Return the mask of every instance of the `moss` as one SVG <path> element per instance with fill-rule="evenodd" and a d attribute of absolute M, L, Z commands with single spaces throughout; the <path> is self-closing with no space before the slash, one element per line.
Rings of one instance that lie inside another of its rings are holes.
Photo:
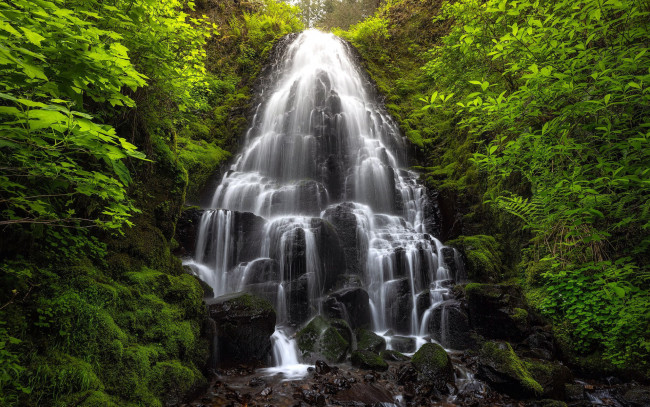
<path fill-rule="evenodd" d="M 352 352 L 351 357 L 351 361 L 354 366 L 364 369 L 369 370 L 373 370 L 384 371 L 388 369 L 388 365 L 381 356 L 373 352 L 361 350 Z"/>
<path fill-rule="evenodd" d="M 447 245 L 458 248 L 464 255 L 465 259 L 465 268 L 469 279 L 475 281 L 490 282 L 499 280 L 504 274 L 501 250 L 494 236 L 480 235 L 472 236 L 461 236 L 453 240 L 446 242 Z"/>
<path fill-rule="evenodd" d="M 449 356 L 442 346 L 432 343 L 426 343 L 413 355 L 411 362 L 418 371 L 423 373 L 436 375 L 440 372 L 448 368 L 451 364 Z"/>
<path fill-rule="evenodd" d="M 341 362 L 345 357 L 349 348 L 349 343 L 335 327 L 331 326 L 329 322 L 320 316 L 316 316 L 302 329 L 296 334 L 298 347 L 304 357 L 317 358 L 321 355 L 329 362 Z"/>
<path fill-rule="evenodd" d="M 386 343 L 385 339 L 379 336 L 373 332 L 365 329 L 359 329 L 356 331 L 357 343 L 357 350 L 370 351 L 376 353 L 380 352 L 386 348 Z"/>
<path fill-rule="evenodd" d="M 196 140 L 189 138 L 179 138 L 178 143 L 179 151 L 178 156 L 179 160 L 188 173 L 188 178 L 187 199 L 191 201 L 197 201 L 199 192 L 222 163 L 232 155 L 215 144 L 201 140 Z"/>
<path fill-rule="evenodd" d="M 81 407 L 119 407 L 120 405 L 109 395 L 103 392 L 97 391 L 92 391 L 84 394 L 80 399 L 84 400 L 79 404 L 77 404 Z"/>
<path fill-rule="evenodd" d="M 517 356 L 509 343 L 500 344 L 493 342 L 485 342 L 480 352 L 481 356 L 499 371 L 504 373 L 513 378 L 525 389 L 531 394 L 539 395 L 543 393 L 543 388 L 533 377 L 527 368 L 525 363 Z"/>
<path fill-rule="evenodd" d="M 526 323 L 528 318 L 528 313 L 525 309 L 519 308 L 514 308 L 513 313 L 511 316 L 517 323 Z"/>
<path fill-rule="evenodd" d="M 380 357 L 386 361 L 407 361 L 411 359 L 407 356 L 399 352 L 392 350 L 385 350 L 380 352 Z"/>

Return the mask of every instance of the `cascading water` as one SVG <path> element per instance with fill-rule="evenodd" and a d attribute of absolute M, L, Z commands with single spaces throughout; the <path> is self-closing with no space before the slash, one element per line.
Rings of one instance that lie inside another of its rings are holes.
<path fill-rule="evenodd" d="M 247 144 L 215 191 L 210 210 L 205 211 L 201 220 L 194 260 L 185 261 L 214 289 L 215 296 L 237 291 L 249 291 L 268 299 L 275 305 L 278 318 L 275 340 L 274 358 L 276 365 L 298 365 L 295 342 L 289 337 L 298 326 L 323 310 L 324 296 L 353 282 L 367 292 L 372 328 L 382 334 L 390 330 L 396 334 L 417 337 L 420 344 L 428 334 L 432 310 L 448 298 L 448 283 L 455 277 L 446 264 L 442 244 L 426 232 L 430 208 L 424 188 L 417 181 L 417 174 L 406 169 L 406 144 L 396 125 L 383 109 L 353 57 L 349 46 L 333 35 L 310 29 L 297 36 L 282 52 L 282 57 L 273 74 L 276 81 L 259 107 L 246 137 Z"/>

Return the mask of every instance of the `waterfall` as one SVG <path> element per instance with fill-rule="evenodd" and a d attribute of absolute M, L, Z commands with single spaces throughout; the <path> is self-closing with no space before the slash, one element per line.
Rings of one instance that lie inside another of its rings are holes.
<path fill-rule="evenodd" d="M 324 296 L 340 288 L 343 277 L 354 275 L 368 294 L 372 330 L 416 337 L 418 344 L 425 343 L 431 311 L 449 296 L 448 283 L 451 278 L 443 253 L 443 245 L 426 228 L 431 209 L 425 188 L 418 182 L 418 174 L 407 169 L 406 142 L 394 121 L 386 112 L 354 57 L 350 46 L 336 36 L 308 29 L 296 37 L 281 51 L 264 95 L 246 135 L 246 144 L 215 190 L 211 205 L 201 220 L 194 259 L 185 261 L 214 290 L 215 296 L 236 291 L 249 291 L 269 299 L 276 307 L 278 325 L 273 338 L 275 363 L 279 366 L 297 366 L 299 361 L 291 334 L 312 316 L 321 313 Z"/>

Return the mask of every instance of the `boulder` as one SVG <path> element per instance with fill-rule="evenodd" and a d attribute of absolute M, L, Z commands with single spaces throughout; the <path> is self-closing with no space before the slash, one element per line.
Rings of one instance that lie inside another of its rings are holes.
<path fill-rule="evenodd" d="M 543 389 L 542 397 L 552 399 L 557 399 L 562 400 L 566 399 L 566 384 L 573 382 L 573 376 L 570 369 L 558 362 L 552 362 L 543 360 L 527 359 L 523 359 L 525 366 L 535 381 L 541 385 Z"/>
<path fill-rule="evenodd" d="M 528 320 L 529 318 L 522 292 L 520 286 L 503 284 L 488 284 L 470 283 L 465 288 L 471 326 L 480 334 L 487 338 L 517 341 L 523 340 L 529 333 L 530 329 Z"/>
<path fill-rule="evenodd" d="M 367 292 L 361 288 L 347 288 L 330 294 L 324 303 L 324 312 L 328 317 L 342 319 L 348 321 L 352 329 L 363 328 L 369 327 L 371 322 L 371 312 L 369 302 L 369 297 Z"/>
<path fill-rule="evenodd" d="M 350 344 L 344 337 L 339 330 L 328 321 L 320 316 L 316 316 L 303 328 L 296 335 L 298 347 L 304 360 L 309 363 L 313 363 L 317 360 L 323 360 L 327 362 L 334 363 L 340 362 L 344 360 L 350 348 Z"/>
<path fill-rule="evenodd" d="M 376 353 L 369 351 L 362 350 L 358 350 L 351 353 L 351 361 L 353 366 L 363 369 L 369 370 L 384 371 L 388 370 L 388 365 L 381 356 Z"/>
<path fill-rule="evenodd" d="M 371 331 L 364 329 L 359 329 L 356 331 L 357 345 L 357 350 L 368 351 L 378 353 L 386 349 L 386 342 L 384 338 L 378 335 Z"/>
<path fill-rule="evenodd" d="M 461 303 L 455 300 L 449 300 L 440 304 L 432 310 L 429 321 L 429 332 L 434 339 L 446 348 L 458 350 L 468 349 L 474 345 L 474 339 L 472 338 L 468 315 Z"/>
<path fill-rule="evenodd" d="M 272 346 L 271 337 L 275 329 L 276 319 L 276 314 L 271 304 L 265 300 L 248 293 L 233 293 L 206 301 L 210 318 L 215 321 L 216 329 L 216 360 L 221 367 L 242 364 L 253 366 L 266 365 L 270 358 Z"/>
<path fill-rule="evenodd" d="M 432 393 L 447 394 L 450 390 L 448 384 L 454 384 L 454 372 L 450 357 L 440 345 L 432 343 L 426 343 L 412 356 L 411 363 L 417 373 L 417 381 L 428 388 L 425 393 Z"/>
<path fill-rule="evenodd" d="M 390 338 L 390 344 L 392 349 L 398 352 L 409 353 L 415 352 L 416 348 L 416 342 L 415 338 L 409 337 L 398 336 L 394 336 Z"/>
<path fill-rule="evenodd" d="M 497 391 L 502 392 L 516 398 L 529 398 L 538 397 L 544 393 L 544 389 L 533 377 L 525 364 L 515 353 L 509 343 L 485 342 L 479 354 L 477 378 L 486 382 Z"/>

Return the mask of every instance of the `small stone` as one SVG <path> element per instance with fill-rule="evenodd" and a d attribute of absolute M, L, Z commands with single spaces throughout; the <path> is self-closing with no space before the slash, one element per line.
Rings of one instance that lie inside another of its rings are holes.
<path fill-rule="evenodd" d="M 271 387 L 266 387 L 260 394 L 260 396 L 264 397 L 268 397 L 273 391 Z"/>
<path fill-rule="evenodd" d="M 373 382 L 375 381 L 375 377 L 373 375 L 369 374 L 364 376 L 364 380 L 367 382 Z"/>
<path fill-rule="evenodd" d="M 321 374 L 325 374 L 330 373 L 332 369 L 325 362 L 321 360 L 317 360 L 315 363 L 315 369 L 317 373 Z"/>

